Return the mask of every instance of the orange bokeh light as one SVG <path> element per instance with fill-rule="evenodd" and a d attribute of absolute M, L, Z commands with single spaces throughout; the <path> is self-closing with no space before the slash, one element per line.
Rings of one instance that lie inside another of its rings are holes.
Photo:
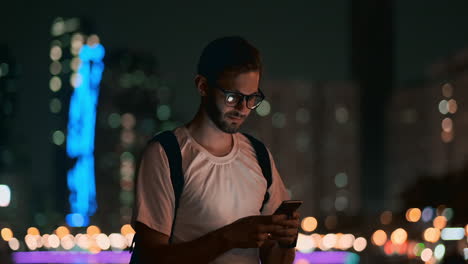
<path fill-rule="evenodd" d="M 376 230 L 372 236 L 372 241 L 375 245 L 379 246 L 383 246 L 386 243 L 387 239 L 387 234 L 382 230 Z"/>

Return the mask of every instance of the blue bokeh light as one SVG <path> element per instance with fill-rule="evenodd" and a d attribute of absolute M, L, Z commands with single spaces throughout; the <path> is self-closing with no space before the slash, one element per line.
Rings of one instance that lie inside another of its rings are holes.
<path fill-rule="evenodd" d="M 70 103 L 67 139 L 67 153 L 69 157 L 77 160 L 73 168 L 70 169 L 67 176 L 70 193 L 69 201 L 72 214 L 69 214 L 66 219 L 69 226 L 86 226 L 89 222 L 88 218 L 95 213 L 97 208 L 94 169 L 94 143 L 96 116 L 96 110 L 98 101 L 99 89 L 99 84 L 101 80 L 104 67 L 102 60 L 105 53 L 104 47 L 99 44 L 90 46 L 85 44 L 81 49 L 79 55 L 81 62 L 77 74 L 79 81 L 71 97 Z"/>

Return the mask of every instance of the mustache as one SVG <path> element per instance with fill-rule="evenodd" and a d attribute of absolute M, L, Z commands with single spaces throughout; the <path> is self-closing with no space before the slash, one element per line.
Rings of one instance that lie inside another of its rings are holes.
<path fill-rule="evenodd" d="M 241 118 L 243 119 L 247 116 L 245 115 L 240 114 L 242 113 L 236 112 L 229 112 L 225 114 L 226 117 L 230 117 Z"/>

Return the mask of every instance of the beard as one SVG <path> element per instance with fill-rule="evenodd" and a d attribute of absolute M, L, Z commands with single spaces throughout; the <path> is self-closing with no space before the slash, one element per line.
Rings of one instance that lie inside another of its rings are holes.
<path fill-rule="evenodd" d="M 225 133 L 234 134 L 238 132 L 246 116 L 242 114 L 235 110 L 224 113 L 220 110 L 216 104 L 215 99 L 213 95 L 208 95 L 206 99 L 204 106 L 206 112 L 208 116 L 219 129 Z M 229 121 L 227 117 L 236 117 L 241 119 L 236 122 Z"/>

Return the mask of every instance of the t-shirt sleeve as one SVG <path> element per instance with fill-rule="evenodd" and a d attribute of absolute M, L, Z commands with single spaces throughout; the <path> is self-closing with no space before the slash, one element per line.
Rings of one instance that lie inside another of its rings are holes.
<path fill-rule="evenodd" d="M 268 201 L 265 205 L 261 213 L 263 215 L 269 215 L 273 214 L 278 207 L 279 207 L 283 200 L 291 200 L 289 193 L 288 193 L 281 177 L 277 169 L 273 158 L 269 150 L 269 153 L 271 165 L 272 173 L 272 183 L 268 191 L 270 196 Z"/>
<path fill-rule="evenodd" d="M 174 213 L 175 200 L 174 193 L 170 176 L 170 172 L 168 160 L 165 152 L 162 146 L 156 142 L 149 145 L 144 152 L 141 160 L 140 167 L 137 178 L 135 207 L 133 213 L 133 221 L 138 221 L 157 231 L 170 236 Z"/>

